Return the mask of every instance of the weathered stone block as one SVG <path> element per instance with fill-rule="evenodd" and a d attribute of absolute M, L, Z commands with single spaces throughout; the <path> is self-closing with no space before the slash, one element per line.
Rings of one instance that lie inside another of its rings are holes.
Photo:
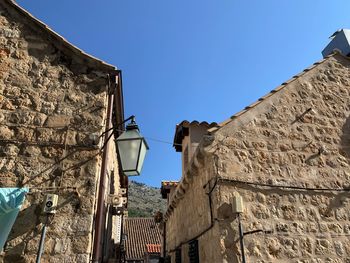
<path fill-rule="evenodd" d="M 91 251 L 89 250 L 90 246 L 91 238 L 87 235 L 83 235 L 85 236 L 74 236 L 71 241 L 72 245 L 72 250 L 74 253 L 81 254 L 88 253 Z"/>
<path fill-rule="evenodd" d="M 70 123 L 71 116 L 61 115 L 56 115 L 54 116 L 48 116 L 45 123 L 45 126 L 50 127 L 57 127 L 55 128 L 62 127 L 60 128 L 68 126 Z"/>
<path fill-rule="evenodd" d="M 13 136 L 14 134 L 15 133 L 6 126 L 0 126 L 0 139 L 7 140 L 11 139 Z"/>
<path fill-rule="evenodd" d="M 332 255 L 334 252 L 333 247 L 330 241 L 325 239 L 318 239 L 316 240 L 315 249 L 315 254 L 318 255 Z"/>

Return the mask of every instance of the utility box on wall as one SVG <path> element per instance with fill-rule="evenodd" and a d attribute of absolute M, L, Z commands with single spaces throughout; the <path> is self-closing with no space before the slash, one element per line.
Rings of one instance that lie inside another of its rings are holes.
<path fill-rule="evenodd" d="M 243 213 L 244 207 L 243 203 L 243 199 L 242 196 L 238 195 L 236 196 L 234 196 L 232 202 L 232 209 L 233 213 Z"/>
<path fill-rule="evenodd" d="M 49 214 L 55 214 L 57 209 L 58 199 L 58 195 L 54 194 L 47 194 L 45 200 L 43 211 L 44 213 Z"/>

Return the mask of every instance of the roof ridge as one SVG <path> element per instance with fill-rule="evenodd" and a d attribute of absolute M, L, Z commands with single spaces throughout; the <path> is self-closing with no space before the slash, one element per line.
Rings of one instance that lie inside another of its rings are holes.
<path fill-rule="evenodd" d="M 233 115 L 229 118 L 219 123 L 214 127 L 208 129 L 209 134 L 210 133 L 214 133 L 223 127 L 230 123 L 235 119 L 239 117 L 261 103 L 266 99 L 272 96 L 282 90 L 290 84 L 304 75 L 311 70 L 315 68 L 327 60 L 331 57 L 333 57 L 338 54 L 342 55 L 344 57 L 349 58 L 345 56 L 338 52 L 333 52 L 333 53 L 318 61 L 314 63 L 310 66 L 306 68 L 301 72 L 295 75 L 291 78 L 281 84 L 267 94 L 260 98 L 256 101 L 247 106 L 242 110 Z"/>
<path fill-rule="evenodd" d="M 117 67 L 105 62 L 104 61 L 93 56 L 87 53 L 73 44 L 71 43 L 62 36 L 52 29 L 42 21 L 35 17 L 29 12 L 23 8 L 13 0 L 4 0 L 19 12 L 26 16 L 28 18 L 38 26 L 42 29 L 49 33 L 49 34 L 63 43 L 63 45 L 67 47 L 71 51 L 76 54 L 82 56 L 87 59 L 91 60 L 98 63 L 101 66 L 108 68 L 110 70 L 117 70 Z"/>

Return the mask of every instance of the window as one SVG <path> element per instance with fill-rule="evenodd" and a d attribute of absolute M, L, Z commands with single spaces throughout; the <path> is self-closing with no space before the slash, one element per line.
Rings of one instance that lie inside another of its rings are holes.
<path fill-rule="evenodd" d="M 171 256 L 166 256 L 164 262 L 167 263 L 171 263 Z"/>
<path fill-rule="evenodd" d="M 190 262 L 191 263 L 199 263 L 199 255 L 198 244 L 198 240 L 193 240 L 189 242 L 189 249 L 188 254 Z"/>
<path fill-rule="evenodd" d="M 181 248 L 177 248 L 175 252 L 175 263 L 181 263 Z"/>

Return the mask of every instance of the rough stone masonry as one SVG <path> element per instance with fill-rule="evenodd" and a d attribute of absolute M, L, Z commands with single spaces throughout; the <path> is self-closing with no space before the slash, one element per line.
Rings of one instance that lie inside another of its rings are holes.
<path fill-rule="evenodd" d="M 42 262 L 89 262 L 90 257 L 98 179 L 100 174 L 101 156 L 96 140 L 105 128 L 106 121 L 107 91 L 108 81 L 107 74 L 116 71 L 113 67 L 105 64 L 83 54 L 55 35 L 48 29 L 22 10 L 11 1 L 0 1 L 0 187 L 18 187 L 25 186 L 30 188 L 30 192 L 11 233 L 3 254 L 0 255 L 0 262 L 34 262 L 38 248 L 43 219 L 42 210 L 42 202 L 46 193 L 54 193 L 59 195 L 59 206 L 57 214 L 49 223 Z M 112 170 L 116 171 L 114 176 L 118 176 L 116 159 L 114 155 L 108 165 L 109 177 L 113 177 Z M 119 180 L 115 179 L 113 187 L 118 191 Z M 116 152 L 111 148 L 111 156 Z"/>
<path fill-rule="evenodd" d="M 217 127 L 209 129 L 210 135 L 204 137 L 190 165 L 178 186 L 169 205 L 165 218 L 166 224 L 166 249 L 171 258 L 171 262 L 175 262 L 177 250 L 185 263 L 189 262 L 189 242 L 194 239 L 198 240 L 199 262 L 241 262 L 237 216 L 232 210 L 232 198 L 238 194 L 242 196 L 245 206 L 242 221 L 245 232 L 256 231 L 244 236 L 246 258 L 247 262 L 324 263 L 339 263 L 350 262 L 350 171 L 349 167 L 350 149 L 350 59 L 339 54 L 335 54 L 307 69 Z"/>

